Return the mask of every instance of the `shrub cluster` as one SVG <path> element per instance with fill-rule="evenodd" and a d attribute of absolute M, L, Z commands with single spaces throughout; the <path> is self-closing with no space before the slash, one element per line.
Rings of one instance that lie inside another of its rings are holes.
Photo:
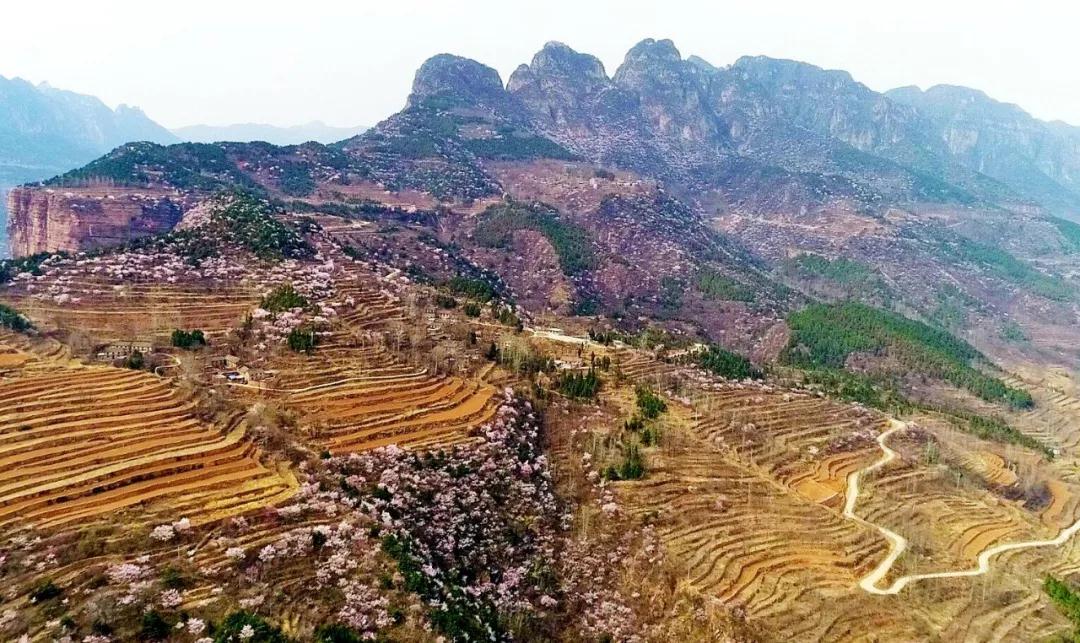
<path fill-rule="evenodd" d="M 848 356 L 857 352 L 892 355 L 912 370 L 941 379 L 968 390 L 984 400 L 1004 402 L 1015 408 L 1030 408 L 1034 403 L 1028 392 L 1010 387 L 997 378 L 987 375 L 972 367 L 972 362 L 984 360 L 982 356 L 974 347 L 943 329 L 936 328 L 891 312 L 852 302 L 839 304 L 818 304 L 810 306 L 789 316 L 788 323 L 792 330 L 790 342 L 782 356 L 783 361 L 799 367 L 840 369 L 845 366 Z"/>
<path fill-rule="evenodd" d="M 1049 575 L 1044 580 L 1043 589 L 1058 608 L 1076 627 L 1080 629 L 1080 595 L 1067 583 Z"/>
<path fill-rule="evenodd" d="M 698 275 L 697 287 L 708 299 L 749 302 L 754 300 L 754 293 L 752 289 L 728 276 L 711 269 L 705 269 Z"/>
<path fill-rule="evenodd" d="M 183 349 L 191 349 L 205 346 L 207 343 L 204 332 L 199 329 L 188 331 L 180 329 L 175 329 L 172 334 L 171 339 L 172 346 Z"/>
<path fill-rule="evenodd" d="M 646 471 L 645 465 L 640 451 L 640 447 L 636 444 L 631 443 L 623 446 L 623 459 L 619 465 L 611 464 L 604 472 L 604 477 L 610 480 L 635 480 L 644 478 Z"/>
<path fill-rule="evenodd" d="M 297 291 L 292 284 L 284 284 L 279 286 L 262 298 L 260 305 L 261 308 L 274 313 L 278 313 L 298 308 L 303 309 L 307 309 L 310 305 L 307 299 Z"/>
<path fill-rule="evenodd" d="M 583 373 L 574 371 L 566 371 L 558 378 L 557 388 L 562 394 L 574 399 L 594 399 L 600 387 L 600 380 L 594 367 Z"/>
<path fill-rule="evenodd" d="M 8 328 L 17 332 L 24 332 L 32 329 L 33 325 L 28 319 L 16 310 L 3 304 L 0 304 L 0 327 Z"/>
<path fill-rule="evenodd" d="M 598 263 L 591 241 L 584 230 L 559 218 L 556 211 L 548 207 L 510 202 L 491 206 L 482 215 L 475 231 L 476 242 L 483 246 L 504 248 L 509 245 L 513 232 L 520 230 L 532 230 L 540 233 L 550 242 L 559 258 L 560 267 L 566 275 L 573 276 L 596 267 Z"/>
<path fill-rule="evenodd" d="M 638 411 L 643 419 L 655 419 L 667 410 L 666 402 L 649 387 L 645 385 L 639 385 L 636 389 L 636 403 Z"/>
<path fill-rule="evenodd" d="M 725 378 L 734 380 L 751 379 L 760 379 L 762 375 L 761 371 L 746 358 L 736 353 L 727 350 L 715 344 L 711 344 L 704 350 L 693 353 L 693 358 L 696 363 L 707 371 Z"/>
<path fill-rule="evenodd" d="M 287 336 L 286 341 L 289 348 L 295 352 L 312 353 L 318 342 L 316 331 L 311 327 L 306 325 L 297 327 L 291 330 Z"/>

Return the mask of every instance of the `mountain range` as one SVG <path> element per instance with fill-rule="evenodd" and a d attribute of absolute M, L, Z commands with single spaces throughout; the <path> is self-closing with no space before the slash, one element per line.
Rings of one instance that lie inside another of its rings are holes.
<path fill-rule="evenodd" d="M 1078 127 L 1038 121 L 1018 108 L 999 103 L 974 90 L 938 87 L 922 92 L 908 87 L 881 95 L 841 71 L 826 70 L 802 62 L 747 56 L 726 67 L 716 67 L 697 57 L 683 58 L 670 40 L 646 40 L 633 47 L 610 78 L 598 59 L 558 43 L 548 43 L 528 65 L 520 65 L 503 88 L 495 71 L 472 61 L 442 55 L 429 60 L 417 75 L 410 107 L 437 100 L 484 107 L 498 120 L 521 125 L 552 140 L 578 156 L 673 180 L 699 192 L 717 190 L 731 206 L 745 201 L 775 208 L 772 188 L 783 186 L 813 203 L 844 198 L 866 203 L 925 201 L 1013 203 L 1037 203 L 1065 215 L 1080 212 Z"/>
<path fill-rule="evenodd" d="M 337 127 L 328 125 L 320 121 L 313 121 L 305 124 L 285 127 L 255 123 L 232 124 L 223 126 L 203 125 L 192 125 L 171 130 L 176 137 L 183 141 L 201 143 L 212 143 L 222 141 L 247 142 L 260 141 L 282 146 L 299 144 L 311 141 L 327 144 L 349 138 L 365 131 L 367 127 Z"/>
<path fill-rule="evenodd" d="M 54 88 L 45 82 L 36 85 L 22 79 L 0 77 L 0 257 L 7 256 L 6 215 L 7 192 L 12 186 L 45 179 L 79 167 L 124 144 L 137 141 L 168 144 L 184 141 L 197 142 L 236 141 L 242 142 L 263 141 L 278 145 L 289 145 L 312 141 L 328 143 L 348 138 L 364 131 L 365 127 L 333 127 L 318 121 L 291 127 L 281 127 L 252 123 L 221 126 L 195 125 L 170 131 L 152 120 L 137 108 L 124 105 L 111 109 L 98 98 Z"/>
<path fill-rule="evenodd" d="M 35 85 L 18 78 L 10 80 L 0 77 L 0 172 L 31 171 L 50 171 L 54 173 L 79 166 L 124 143 L 135 140 L 142 140 L 160 143 L 176 143 L 179 139 L 150 119 L 140 109 L 123 105 L 112 110 L 97 98 L 54 88 L 44 83 Z"/>
<path fill-rule="evenodd" d="M 998 102 L 975 90 L 940 86 L 924 91 L 910 87 L 879 94 L 853 79 L 850 73 L 756 55 L 720 68 L 696 56 L 684 57 L 670 40 L 647 39 L 634 46 L 611 76 L 597 58 L 551 41 L 504 82 L 493 68 L 449 53 L 433 56 L 418 69 L 405 108 L 371 129 L 336 143 L 277 146 L 268 142 L 162 145 L 178 138 L 130 107 L 110 110 L 95 99 L 18 81 L 5 81 L 1 103 L 8 114 L 2 135 L 18 153 L 5 164 L 37 173 L 21 178 L 40 178 L 130 140 L 147 143 L 118 147 L 91 164 L 51 180 L 65 186 L 100 178 L 126 185 L 157 183 L 180 189 L 254 185 L 303 197 L 320 185 L 367 181 L 389 190 L 420 190 L 444 201 L 467 201 L 504 194 L 505 188 L 492 170 L 492 163 L 546 159 L 582 161 L 655 179 L 698 212 L 794 213 L 841 207 L 864 213 L 928 204 L 981 209 L 1034 210 L 1080 219 L 1080 128 L 1037 120 L 1016 106 Z M 334 130 L 314 125 L 270 130 L 260 126 L 180 129 L 182 137 L 200 140 L 222 138 L 335 139 Z"/>
<path fill-rule="evenodd" d="M 9 79 L 0 76 L 0 197 L 5 197 L 10 186 L 43 179 L 85 164 L 117 146 L 130 141 L 150 141 L 158 143 L 176 143 L 179 139 L 150 119 L 139 109 L 123 105 L 112 110 L 97 98 L 54 88 L 44 83 L 36 85 L 19 78 Z M 0 223 L 6 220 L 6 197 L 0 200 Z M 7 250 L 6 238 L 0 233 L 0 257 Z"/>
<path fill-rule="evenodd" d="M 1080 217 L 1079 127 L 1039 121 L 1014 106 L 998 103 L 978 91 L 939 87 L 923 92 L 908 87 L 881 94 L 854 80 L 847 72 L 827 70 L 803 62 L 749 56 L 719 68 L 697 57 L 684 58 L 670 40 L 648 39 L 633 47 L 610 77 L 598 59 L 552 41 L 503 83 L 496 70 L 472 60 L 445 54 L 432 57 L 418 70 L 406 108 L 369 131 L 337 146 L 368 174 L 392 187 L 432 188 L 430 168 L 417 160 L 434 156 L 456 168 L 453 181 L 439 180 L 433 189 L 442 195 L 468 198 L 499 191 L 483 168 L 483 161 L 531 157 L 576 158 L 657 178 L 704 210 L 776 211 L 845 203 L 864 210 L 918 202 L 1013 208 L 1038 207 L 1066 217 Z"/>

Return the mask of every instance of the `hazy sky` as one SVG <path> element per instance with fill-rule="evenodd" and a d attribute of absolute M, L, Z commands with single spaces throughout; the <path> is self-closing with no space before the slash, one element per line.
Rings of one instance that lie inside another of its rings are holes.
<path fill-rule="evenodd" d="M 319 119 L 335 125 L 373 124 L 402 107 L 415 70 L 428 56 L 445 51 L 471 57 L 496 68 L 504 78 L 550 39 L 599 56 L 611 75 L 631 46 L 645 37 L 672 38 L 684 56 L 696 54 L 721 67 L 748 53 L 799 59 L 825 67 L 845 69 L 875 90 L 904 85 L 961 84 L 979 88 L 997 99 L 1015 102 L 1042 119 L 1062 119 L 1080 126 L 1080 4 L 1069 0 L 1012 2 L 836 0 L 706 2 L 553 0 L 525 1 L 384 0 L 379 2 L 185 0 L 181 2 L 101 0 L 94 2 L 10 2 L 1 10 L 5 27 L 0 42 L 0 74 L 96 95 L 112 106 L 122 102 L 138 106 L 168 127 L 200 123 L 267 122 L 284 126 Z"/>

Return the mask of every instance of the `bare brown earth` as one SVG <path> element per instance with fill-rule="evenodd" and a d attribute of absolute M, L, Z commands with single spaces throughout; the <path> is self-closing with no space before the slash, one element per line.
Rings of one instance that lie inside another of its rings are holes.
<path fill-rule="evenodd" d="M 468 204 L 459 202 L 441 202 L 428 193 L 412 190 L 391 191 L 375 183 L 359 181 L 352 181 L 348 184 L 333 183 L 322 186 L 307 200 L 314 203 L 334 203 L 354 201 L 368 201 L 380 203 L 392 207 L 422 210 L 433 210 L 440 206 L 448 207 L 457 212 L 468 214 L 476 214 L 493 203 L 497 203 L 499 199 L 481 199 Z"/>
<path fill-rule="evenodd" d="M 656 191 L 656 182 L 625 171 L 614 172 L 614 178 L 598 175 L 593 166 L 581 163 L 542 160 L 533 162 L 491 162 L 486 165 L 501 183 L 511 187 L 511 194 L 519 200 L 544 202 L 557 207 L 562 211 L 570 213 L 582 213 L 597 209 L 605 196 L 612 194 L 631 195 L 645 195 Z"/>
<path fill-rule="evenodd" d="M 246 438 L 241 417 L 226 417 L 217 426 L 198 419 L 196 399 L 158 378 L 126 370 L 103 367 L 75 367 L 65 364 L 61 356 L 41 355 L 42 347 L 24 345 L 23 362 L 0 382 L 0 393 L 8 403 L 0 417 L 0 523 L 11 529 L 28 528 L 45 529 L 129 515 L 134 527 L 158 511 L 178 511 L 195 523 L 212 522 L 287 500 L 296 487 L 294 474 L 273 464 L 262 464 L 260 451 Z M 2 337 L 4 347 L 11 351 L 21 342 L 11 337 Z"/>

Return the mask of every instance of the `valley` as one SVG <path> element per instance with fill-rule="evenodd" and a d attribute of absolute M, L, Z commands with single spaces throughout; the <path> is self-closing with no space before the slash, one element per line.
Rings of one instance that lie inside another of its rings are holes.
<path fill-rule="evenodd" d="M 339 143 L 125 143 L 83 166 L 13 191 L 8 201 L 13 259 L 0 264 L 0 632 L 13 640 L 339 641 L 544 640 L 571 641 L 769 641 L 1056 640 L 1080 628 L 1066 605 L 1080 583 L 1080 387 L 1074 382 L 1080 361 L 1080 243 L 1068 174 L 1026 156 L 981 173 L 985 151 L 950 148 L 947 133 L 968 126 L 941 91 L 877 94 L 842 72 L 757 56 L 720 68 L 651 38 L 636 45 L 610 77 L 596 58 L 551 42 L 504 83 L 495 70 L 456 55 L 435 55 L 418 70 L 405 110 Z"/>

